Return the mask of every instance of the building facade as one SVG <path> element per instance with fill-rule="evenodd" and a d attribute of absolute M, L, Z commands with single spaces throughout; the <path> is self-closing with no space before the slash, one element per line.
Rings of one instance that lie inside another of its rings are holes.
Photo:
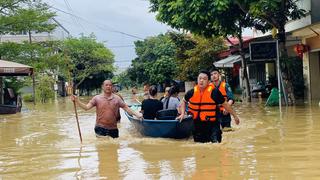
<path fill-rule="evenodd" d="M 54 24 L 56 24 L 57 25 L 55 29 L 51 32 L 50 33 L 46 32 L 39 33 L 33 32 L 31 32 L 31 37 L 33 42 L 41 42 L 51 40 L 61 40 L 65 39 L 70 36 L 70 34 L 68 30 L 59 23 L 56 19 L 52 18 L 50 21 Z M 0 43 L 3 42 L 11 42 L 20 43 L 24 41 L 29 41 L 29 36 L 27 32 L 20 32 L 22 33 L 14 34 L 6 34 L 0 35 Z"/>
<path fill-rule="evenodd" d="M 302 54 L 303 62 L 303 72 L 305 87 L 305 99 L 311 102 L 319 102 L 320 98 L 320 14 L 319 7 L 320 9 L 320 4 L 319 0 L 302 0 L 304 1 L 299 1 L 299 5 L 305 8 L 309 12 L 306 17 L 294 23 L 297 28 L 291 32 L 293 36 L 301 38 L 301 43 L 306 47 L 303 51 L 303 56 Z"/>

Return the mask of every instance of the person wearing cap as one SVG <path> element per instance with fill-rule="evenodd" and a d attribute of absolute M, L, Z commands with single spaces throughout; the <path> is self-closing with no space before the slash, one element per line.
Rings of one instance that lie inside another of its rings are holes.
<path fill-rule="evenodd" d="M 214 68 L 210 70 L 211 77 L 211 81 L 213 81 L 209 84 L 212 86 L 216 89 L 220 91 L 224 98 L 227 103 L 231 106 L 234 104 L 234 97 L 232 91 L 230 87 L 226 82 L 221 80 L 221 76 L 219 70 L 220 69 Z M 219 105 L 219 111 L 218 109 L 219 115 L 218 117 L 221 123 L 221 127 L 223 128 L 223 131 L 227 131 L 231 130 L 231 118 L 230 114 L 223 106 Z"/>

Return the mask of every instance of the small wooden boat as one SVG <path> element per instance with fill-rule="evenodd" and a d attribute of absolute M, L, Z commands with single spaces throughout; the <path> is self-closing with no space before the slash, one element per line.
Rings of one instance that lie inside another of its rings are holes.
<path fill-rule="evenodd" d="M 154 120 L 143 119 L 143 120 L 136 119 L 132 116 L 127 113 L 125 113 L 129 120 L 133 123 L 135 127 L 142 135 L 152 137 L 171 138 L 180 139 L 187 138 L 192 134 L 193 126 L 193 121 L 192 117 L 188 117 L 181 121 L 175 119 L 175 116 L 172 117 L 168 116 L 163 117 L 165 118 L 160 118 L 161 120 L 158 119 Z"/>

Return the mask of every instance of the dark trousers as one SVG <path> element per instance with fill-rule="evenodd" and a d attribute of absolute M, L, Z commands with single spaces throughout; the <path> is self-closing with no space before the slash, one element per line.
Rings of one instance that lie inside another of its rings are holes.
<path fill-rule="evenodd" d="M 213 122 L 211 121 L 206 121 L 194 120 L 194 126 L 193 137 L 195 142 L 199 142 L 204 143 L 209 142 L 216 143 L 220 143 L 222 139 L 222 132 L 220 128 L 220 122 L 217 120 Z"/>
<path fill-rule="evenodd" d="M 224 115 L 223 115 L 221 111 L 221 114 L 219 118 L 221 125 L 222 128 L 228 127 L 226 128 L 231 128 L 231 115 L 230 114 Z"/>
<path fill-rule="evenodd" d="M 119 137 L 119 133 L 118 129 L 108 129 L 101 127 L 97 126 L 96 125 L 94 129 L 97 136 L 109 136 L 113 138 L 117 138 Z"/>

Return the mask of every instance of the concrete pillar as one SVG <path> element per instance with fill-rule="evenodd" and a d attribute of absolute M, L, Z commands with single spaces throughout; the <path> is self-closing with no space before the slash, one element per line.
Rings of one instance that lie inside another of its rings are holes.
<path fill-rule="evenodd" d="M 309 52 L 303 54 L 303 75 L 305 88 L 304 95 L 304 99 L 308 101 L 309 102 L 311 102 L 311 92 L 310 88 L 311 90 L 310 83 L 310 73 L 309 68 L 310 70 L 309 66 L 310 68 L 309 59 L 309 54 L 310 56 Z M 306 40 L 304 37 L 302 40 L 303 45 L 304 44 L 306 44 Z"/>
<path fill-rule="evenodd" d="M 276 78 L 275 64 L 273 63 L 265 63 L 266 75 L 266 79 L 269 80 L 270 80 L 269 78 L 271 77 Z"/>

